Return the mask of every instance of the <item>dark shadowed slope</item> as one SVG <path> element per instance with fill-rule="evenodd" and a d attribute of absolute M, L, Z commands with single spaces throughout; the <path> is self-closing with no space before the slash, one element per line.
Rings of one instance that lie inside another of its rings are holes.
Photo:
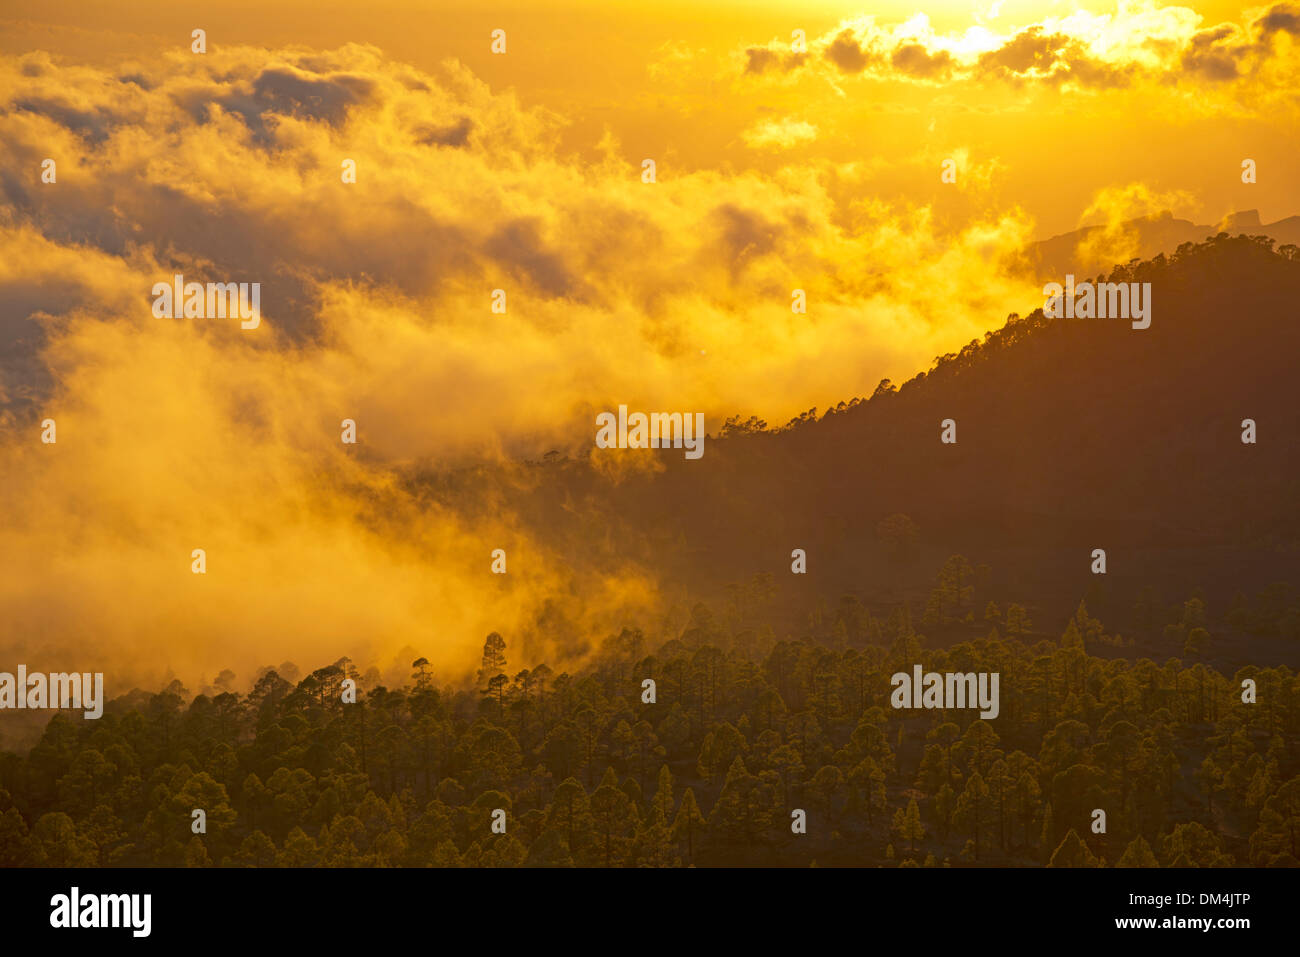
<path fill-rule="evenodd" d="M 687 462 L 680 451 L 635 453 L 660 457 L 664 469 L 610 483 L 583 461 L 562 460 L 530 465 L 525 480 L 497 489 L 579 567 L 637 562 L 679 599 L 717 598 L 729 584 L 770 572 L 780 591 L 779 611 L 794 628 L 821 599 L 833 604 L 848 590 L 877 603 L 924 596 L 941 561 L 956 551 L 991 567 L 993 590 L 1038 603 L 1046 615 L 1067 614 L 1086 593 L 1101 601 L 1122 628 L 1140 590 L 1151 585 L 1166 600 L 1182 601 L 1199 588 L 1220 612 L 1238 589 L 1252 593 L 1272 581 L 1300 582 L 1300 497 L 1298 385 L 1300 262 L 1272 250 L 1268 241 L 1224 237 L 1115 272 L 1110 279 L 1152 283 L 1152 323 L 1142 331 L 1119 319 L 1045 319 L 1040 308 L 948 356 L 898 389 L 882 384 L 870 398 L 774 432 L 734 428 L 707 441 L 703 458 Z M 883 520 L 905 514 L 919 531 L 912 547 L 881 530 Z M 1104 579 L 1090 572 L 1092 549 L 1105 548 L 1109 570 Z M 807 550 L 808 574 L 791 575 L 791 551 Z M 941 420 L 956 421 L 957 444 L 940 443 Z M 1257 421 L 1258 444 L 1242 444 L 1242 420 Z"/>

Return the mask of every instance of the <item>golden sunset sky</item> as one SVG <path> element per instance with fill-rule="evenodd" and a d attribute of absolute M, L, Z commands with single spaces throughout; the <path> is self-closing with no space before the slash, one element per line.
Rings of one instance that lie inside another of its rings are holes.
<path fill-rule="evenodd" d="M 1296 213 L 1298 184 L 1288 172 L 1296 150 L 1295 4 L 1046 2 L 938 3 L 731 2 L 682 3 L 576 2 L 503 4 L 348 2 L 173 4 L 163 2 L 84 4 L 57 1 L 38 6 L 7 3 L 3 50 L 14 55 L 36 49 L 99 65 L 135 58 L 147 66 L 202 25 L 215 49 L 239 45 L 333 49 L 349 43 L 374 45 L 386 58 L 430 72 L 457 60 L 495 93 L 513 92 L 521 106 L 555 111 L 562 124 L 558 148 L 586 161 L 597 159 L 606 136 L 626 160 L 657 156 L 667 171 L 774 172 L 792 163 L 853 164 L 875 192 L 934 204 L 935 216 L 957 218 L 985 205 L 1022 207 L 1033 219 L 1035 235 L 1051 235 L 1079 226 L 1081 198 L 1134 181 L 1182 203 L 1182 211 L 1212 221 L 1237 208 L 1258 208 L 1266 222 Z M 804 67 L 787 74 L 780 65 L 746 75 L 746 51 L 760 47 L 787 54 L 793 29 L 804 29 L 812 51 Z M 966 156 L 979 198 L 939 190 L 934 157 Z M 884 59 L 856 72 L 824 54 L 845 29 Z M 1236 175 L 1246 154 L 1272 172 L 1247 192 Z M 488 37 L 494 27 L 508 30 L 508 55 L 492 55 Z M 1258 25 L 1272 10 L 1274 19 L 1264 42 Z M 1067 79 L 1044 79 L 1065 68 Z"/>
<path fill-rule="evenodd" d="M 0 611 L 12 627 L 9 654 L 81 668 L 128 649 L 132 676 L 199 675 L 297 657 L 314 666 L 344 654 L 385 658 L 410 645 L 451 670 L 468 669 L 486 631 L 522 627 L 575 573 L 546 562 L 544 537 L 513 522 L 507 501 L 489 520 L 420 504 L 397 478 L 403 468 L 502 462 L 556 448 L 587 456 L 596 412 L 618 406 L 704 412 L 710 432 L 737 412 L 779 424 L 802 411 L 869 394 L 881 378 L 905 379 L 1043 298 L 1019 256 L 1028 241 L 1167 210 L 1201 224 L 1253 207 L 1266 222 L 1299 213 L 1300 5 L 1112 3 L 559 3 L 482 6 L 441 3 L 19 3 L 0 2 L 0 380 Z M 262 326 L 153 318 L 148 291 L 177 272 L 200 281 L 262 281 Z M 575 612 L 594 633 L 654 600 L 653 570 L 614 569 L 586 585 Z M 506 588 L 486 575 L 489 551 L 507 538 L 532 556 Z M 342 418 L 357 419 L 359 446 L 338 443 Z M 209 574 L 189 574 L 194 547 L 208 549 Z M 493 288 L 509 291 L 507 315 L 489 312 Z M 39 443 L 43 418 L 57 419 L 57 445 Z M 790 313 L 794 288 L 808 291 L 808 315 Z M 1258 183 L 1241 183 L 1242 159 L 1257 161 Z M 340 182 L 342 159 L 356 159 L 357 183 Z M 192 29 L 207 31 L 207 53 L 190 52 Z M 657 161 L 658 183 L 640 182 L 644 158 Z M 506 30 L 507 54 L 492 54 L 490 32 Z M 957 161 L 957 184 L 940 182 L 943 160 Z M 57 161 L 57 183 L 41 183 L 44 158 Z M 791 52 L 792 31 L 805 30 L 807 53 Z"/>

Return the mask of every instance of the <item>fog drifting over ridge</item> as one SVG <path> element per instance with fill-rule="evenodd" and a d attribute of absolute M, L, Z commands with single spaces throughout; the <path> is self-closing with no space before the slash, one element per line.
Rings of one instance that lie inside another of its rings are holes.
<path fill-rule="evenodd" d="M 1042 297 L 1019 257 L 1034 227 L 1024 210 L 989 208 L 957 229 L 940 226 L 930 206 L 877 196 L 868 167 L 806 158 L 769 175 L 720 167 L 678 175 L 664 162 L 653 185 L 610 136 L 595 163 L 557 149 L 566 118 L 493 89 L 454 61 L 434 75 L 391 60 L 375 47 L 350 45 L 333 50 L 217 48 L 202 57 L 175 51 L 138 70 L 75 65 L 39 52 L 1 60 L 0 330 L 0 481 L 8 500 L 0 541 L 0 607 L 11 626 L 3 651 L 30 664 L 110 671 L 109 696 L 172 671 L 188 680 L 295 658 L 307 668 L 346 654 L 365 664 L 412 646 L 452 674 L 470 670 L 488 630 L 524 640 L 563 663 L 655 602 L 654 571 L 632 566 L 578 568 L 549 559 L 545 530 L 522 527 L 505 500 L 490 515 L 418 502 L 397 476 L 406 467 L 454 468 L 538 456 L 553 447 L 589 454 L 595 414 L 618 406 L 701 411 L 711 433 L 732 413 L 756 414 L 773 423 L 870 392 L 881 377 L 905 378 Z M 242 331 L 237 320 L 155 318 L 148 291 L 177 273 L 199 281 L 262 282 L 262 325 Z M 487 573 L 492 548 L 511 554 L 509 576 Z M 982 175 L 961 155 L 962 168 L 978 204 Z M 358 422 L 358 446 L 339 443 L 343 418 Z M 40 421 L 57 421 L 58 444 L 39 444 Z M 190 574 L 193 548 L 207 551 L 207 575 Z M 492 289 L 507 291 L 507 313 L 490 312 Z M 791 313 L 792 290 L 806 291 L 808 314 Z M 57 182 L 40 182 L 43 159 L 56 160 Z M 341 182 L 342 160 L 356 160 L 356 184 Z"/>

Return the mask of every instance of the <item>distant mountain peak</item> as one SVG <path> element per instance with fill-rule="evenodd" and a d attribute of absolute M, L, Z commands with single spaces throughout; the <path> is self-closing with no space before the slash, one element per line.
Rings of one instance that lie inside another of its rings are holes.
<path fill-rule="evenodd" d="M 1069 272 L 1093 272 L 1107 269 L 1133 258 L 1150 259 L 1159 254 L 1169 255 L 1186 242 L 1199 243 L 1221 232 L 1231 235 L 1267 235 L 1278 245 L 1300 244 L 1300 216 L 1293 216 L 1268 224 L 1263 224 L 1258 208 L 1231 212 L 1216 224 L 1199 225 L 1188 220 L 1174 217 L 1167 211 L 1126 221 L 1116 233 L 1120 239 L 1110 248 L 1104 244 L 1093 246 L 1097 238 L 1105 236 L 1104 226 L 1089 226 L 1030 244 L 1026 251 L 1026 261 L 1038 277 L 1057 277 Z"/>
<path fill-rule="evenodd" d="M 1258 230 L 1262 228 L 1261 218 L 1258 209 L 1251 209 L 1228 214 L 1219 224 L 1219 230 L 1233 234 L 1248 230 Z"/>

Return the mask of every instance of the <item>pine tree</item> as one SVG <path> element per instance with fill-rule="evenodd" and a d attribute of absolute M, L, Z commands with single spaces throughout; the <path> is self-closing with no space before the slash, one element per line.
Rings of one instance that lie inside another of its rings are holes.
<path fill-rule="evenodd" d="M 1055 868 L 1070 867 L 1096 867 L 1098 862 L 1096 858 L 1088 849 L 1074 829 L 1070 828 L 1052 856 L 1047 866 Z"/>
<path fill-rule="evenodd" d="M 892 826 L 899 838 L 908 841 L 910 850 L 915 851 L 915 842 L 924 838 L 925 834 L 916 800 L 912 798 L 909 802 L 906 809 L 898 808 L 895 813 Z"/>
<path fill-rule="evenodd" d="M 478 687 L 486 693 L 489 689 L 489 682 L 494 678 L 504 673 L 507 665 L 506 652 L 506 644 L 502 636 L 495 632 L 491 632 L 487 637 L 484 644 L 481 667 L 478 673 Z"/>
<path fill-rule="evenodd" d="M 675 807 L 675 802 L 673 794 L 673 776 L 668 766 L 664 763 L 659 772 L 656 790 L 652 800 L 651 810 L 659 810 L 665 821 L 672 820 Z"/>
<path fill-rule="evenodd" d="M 969 828 L 973 836 L 974 859 L 978 862 L 979 856 L 981 831 L 986 826 L 989 816 L 989 790 L 981 775 L 975 772 L 969 779 L 956 805 L 953 816 L 954 823 Z"/>
<path fill-rule="evenodd" d="M 934 803 L 934 813 L 939 825 L 940 836 L 946 838 L 951 822 L 955 801 L 955 794 L 950 784 L 944 783 L 937 792 Z"/>
<path fill-rule="evenodd" d="M 1049 802 L 1045 808 L 1042 827 L 1040 834 L 1039 849 L 1043 860 L 1048 859 L 1049 849 L 1054 846 L 1055 834 L 1052 806 Z"/>
<path fill-rule="evenodd" d="M 635 846 L 635 861 L 638 867 L 680 867 L 681 860 L 672 843 L 672 834 L 661 808 L 656 805 L 651 810 L 646 825 L 638 829 L 634 842 Z"/>
<path fill-rule="evenodd" d="M 1017 638 L 1024 636 L 1033 627 L 1026 611 L 1021 605 L 1013 603 L 1007 609 L 1005 625 L 1006 632 L 1010 637 Z"/>
<path fill-rule="evenodd" d="M 544 830 L 532 844 L 525 862 L 526 867 L 574 867 L 574 862 L 565 832 L 562 827 L 555 827 Z"/>
<path fill-rule="evenodd" d="M 626 843 L 637 820 L 636 813 L 628 796 L 619 786 L 613 768 L 609 767 L 606 771 L 601 783 L 590 799 L 591 814 L 594 824 L 602 861 L 605 867 L 621 862 Z"/>
<path fill-rule="evenodd" d="M 319 863 L 320 855 L 318 844 L 302 828 L 295 826 L 289 833 L 284 842 L 283 847 L 277 861 L 278 866 L 285 867 L 314 867 Z"/>
<path fill-rule="evenodd" d="M 672 833 L 674 840 L 680 841 L 685 840 L 687 847 L 687 863 L 693 866 L 694 860 L 695 837 L 704 827 L 706 822 L 698 807 L 692 787 L 687 788 L 683 795 L 681 804 L 673 823 Z"/>
<path fill-rule="evenodd" d="M 1125 868 L 1151 868 L 1158 867 L 1158 862 L 1150 846 L 1142 836 L 1138 835 L 1128 845 L 1115 866 Z"/>
<path fill-rule="evenodd" d="M 185 861 L 185 867 L 212 867 L 212 862 L 205 847 L 199 835 L 193 835 L 186 850 Z"/>

